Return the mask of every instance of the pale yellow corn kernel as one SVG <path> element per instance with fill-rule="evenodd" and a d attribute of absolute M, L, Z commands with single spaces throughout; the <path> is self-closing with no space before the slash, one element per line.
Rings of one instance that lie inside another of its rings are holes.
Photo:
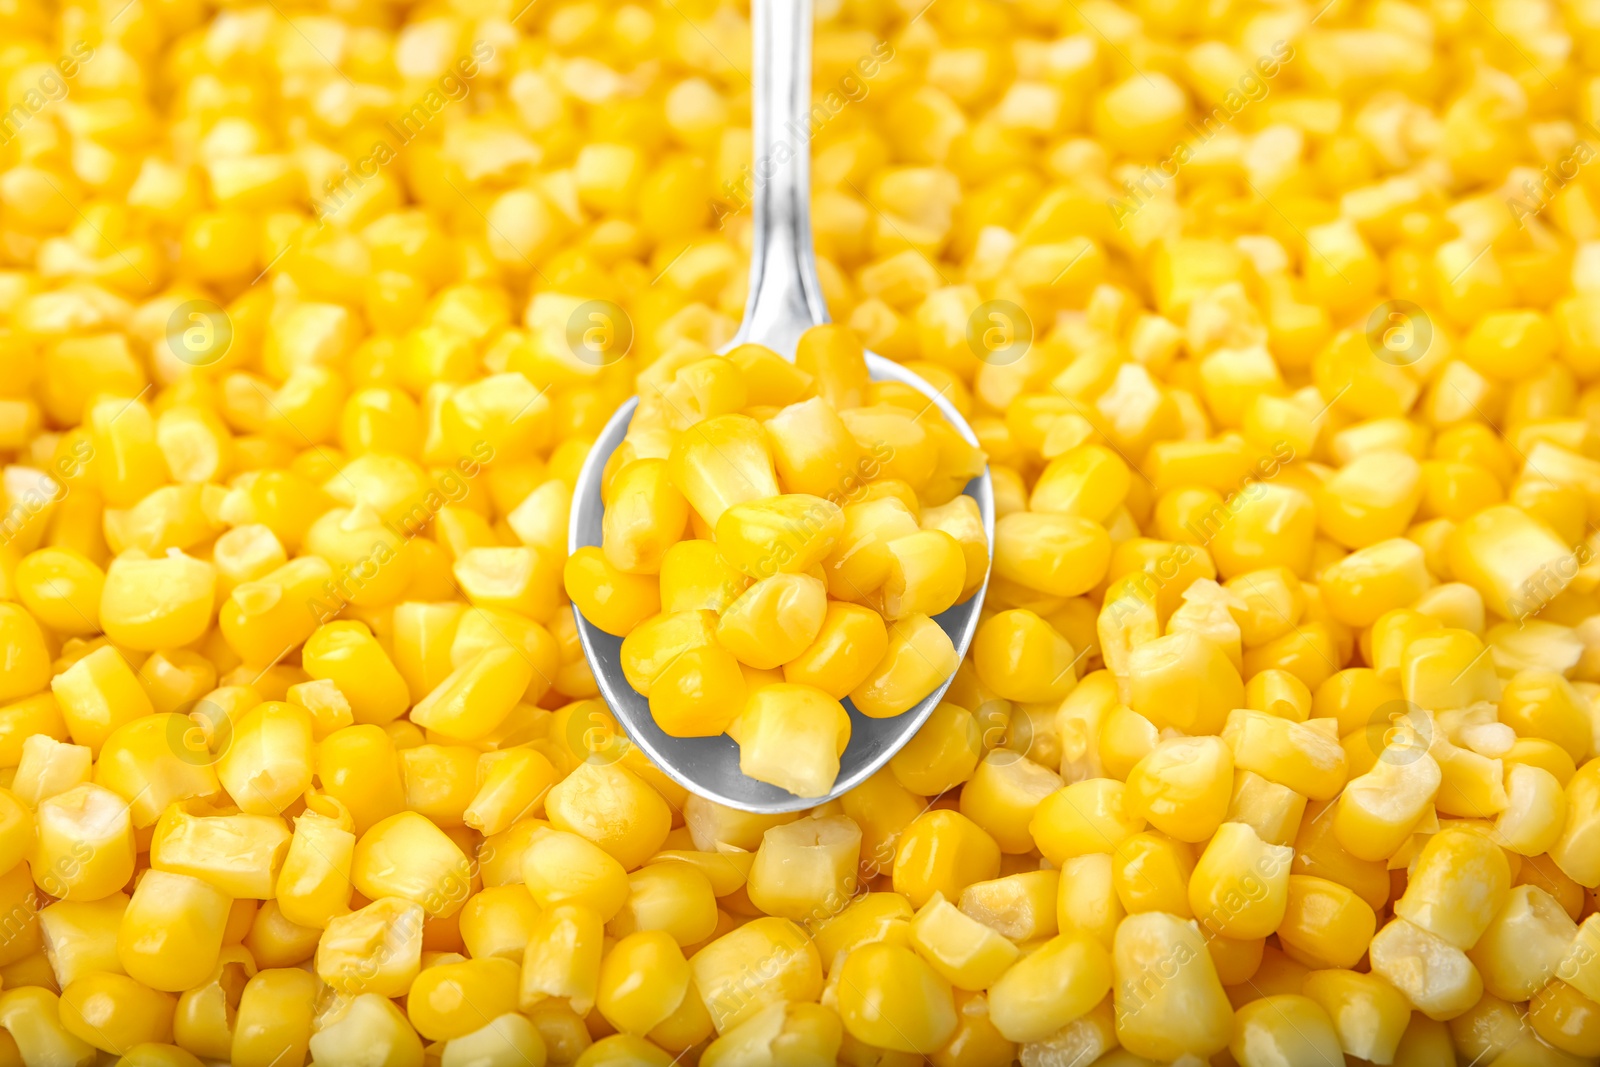
<path fill-rule="evenodd" d="M 1289 787 L 1271 782 L 1251 771 L 1238 771 L 1235 776 L 1235 784 L 1226 819 L 1249 824 L 1264 842 L 1275 845 L 1291 844 L 1297 836 L 1306 805 L 1306 798 Z"/>
<path fill-rule="evenodd" d="M 983 683 L 1004 699 L 1029 702 L 1060 701 L 1078 681 L 1074 668 L 1078 661 L 1071 643 L 1034 612 L 1020 609 L 1000 612 L 988 618 L 980 625 L 972 646 L 973 663 Z"/>
<path fill-rule="evenodd" d="M 1094 587 L 1105 574 L 1110 561 L 1111 543 L 1106 530 L 1099 523 L 1080 517 L 1031 512 L 1020 512 L 1007 515 L 996 523 L 993 574 L 1045 594 L 1064 597 L 1081 595 Z"/>
<path fill-rule="evenodd" d="M 1188 1055 L 1207 1057 L 1224 1048 L 1231 1037 L 1233 1014 L 1199 931 L 1190 923 L 1156 911 L 1126 918 L 1117 928 L 1112 956 L 1112 989 L 1115 999 L 1117 1037 L 1125 1050 L 1162 1062 Z"/>
<path fill-rule="evenodd" d="M 855 894 L 862 830 L 844 815 L 802 819 L 766 830 L 749 871 L 746 890 L 752 902 L 764 913 L 799 920 L 833 913 Z"/>
<path fill-rule="evenodd" d="M 1222 736 L 1232 751 L 1235 767 L 1259 774 L 1270 781 L 1289 786 L 1311 799 L 1326 800 L 1337 795 L 1346 782 L 1346 763 L 1344 753 L 1330 733 L 1319 729 L 1313 723 L 1296 723 L 1247 709 L 1238 709 L 1229 714 Z"/>
<path fill-rule="evenodd" d="M 63 547 L 50 547 L 31 552 L 16 563 L 12 579 L 21 602 L 36 619 L 52 630 L 62 634 L 85 635 L 99 632 L 98 614 L 105 577 L 104 571 L 82 553 Z"/>
<path fill-rule="evenodd" d="M 260 577 L 236 584 L 219 610 L 218 626 L 228 645 L 248 664 L 274 663 L 284 650 L 300 644 L 315 631 L 320 620 L 316 612 L 308 609 L 308 604 L 321 604 L 335 575 L 327 562 L 316 556 L 304 556 L 292 560 Z M 112 582 L 112 572 L 123 565 L 119 559 L 108 573 L 108 590 Z M 106 611 L 103 599 L 102 618 Z"/>
<path fill-rule="evenodd" d="M 98 785 L 82 784 L 41 802 L 37 810 L 37 837 L 28 863 L 34 882 L 41 890 L 58 899 L 89 901 L 99 899 L 123 888 L 134 874 L 135 839 L 127 805 L 118 795 Z"/>
<path fill-rule="evenodd" d="M 256 814 L 277 815 L 302 795 L 310 784 L 312 772 L 312 736 L 310 714 L 304 709 L 284 702 L 269 701 L 258 705 L 244 714 L 234 725 L 232 743 L 217 762 L 217 778 L 242 810 Z"/>
<path fill-rule="evenodd" d="M 380 898 L 353 912 L 331 918 L 317 946 L 314 965 L 316 975 L 336 992 L 350 997 L 369 992 L 389 997 L 402 996 L 420 971 L 425 912 L 419 905 L 400 898 Z"/>
<path fill-rule="evenodd" d="M 708 1067 L 773 1067 L 792 1062 L 832 1063 L 837 1060 L 843 1034 L 841 1021 L 835 1011 L 823 1005 L 779 1002 L 769 1005 L 739 1025 L 728 1029 L 708 1046 L 701 1056 L 701 1063 Z"/>
<path fill-rule="evenodd" d="M 1108 854 L 1096 853 L 1070 858 L 1062 868 L 1056 907 L 1058 926 L 1061 931 L 1080 930 L 1090 934 L 1109 950 L 1112 946 L 1115 932 L 1126 914 L 1114 886 L 1112 857 Z"/>
<path fill-rule="evenodd" d="M 60 742 L 41 734 L 28 737 L 23 743 L 21 758 L 15 770 L 12 787 L 18 799 L 31 808 L 37 808 L 43 801 L 90 781 L 93 773 L 93 754 L 87 746 Z"/>
<path fill-rule="evenodd" d="M 100 602 L 100 621 L 105 634 L 120 646 L 143 651 L 185 645 L 201 637 L 210 622 L 216 578 L 212 565 L 174 550 L 160 558 L 139 558 L 133 554 L 120 555 L 108 565 Z M 300 603 L 296 608 L 306 619 L 311 617 Z M 257 662 L 270 662 L 271 653 Z"/>
<path fill-rule="evenodd" d="M 809 575 L 781 573 L 759 579 L 727 606 L 716 627 L 716 640 L 742 662 L 757 669 L 777 668 L 798 657 L 818 638 L 826 616 L 827 601 L 824 583 Z"/>
<path fill-rule="evenodd" d="M 471 1032 L 449 1040 L 440 1055 L 441 1067 L 513 1067 L 524 1064 L 530 1067 L 544 1067 L 549 1054 L 545 1040 L 536 1025 L 523 1015 L 509 1012 L 498 1016 Z"/>
<path fill-rule="evenodd" d="M 740 769 L 747 776 L 776 785 L 800 796 L 822 796 L 830 790 L 839 772 L 839 760 L 850 738 L 850 720 L 841 704 L 820 690 L 804 685 L 780 683 L 761 687 L 748 695 L 744 709 L 728 730 L 740 745 Z"/>
<path fill-rule="evenodd" d="M 991 987 L 1018 958 L 1019 952 L 1012 943 L 993 929 L 967 915 L 936 893 L 911 921 L 910 945 L 942 977 L 958 989 L 975 991 Z"/>
<path fill-rule="evenodd" d="M 1452 828 L 1431 836 L 1412 868 L 1405 894 L 1395 903 L 1395 914 L 1462 950 L 1470 949 L 1486 929 L 1502 903 L 1510 885 L 1510 867 L 1502 850 L 1482 835 Z"/>
<path fill-rule="evenodd" d="M 1578 934 L 1577 927 L 1554 897 L 1532 884 L 1513 887 L 1488 927 L 1468 955 L 1482 977 L 1485 989 L 1492 995 L 1515 1002 L 1531 998 L 1554 974 L 1571 981 L 1578 968 L 1567 972 L 1561 971 Z"/>
<path fill-rule="evenodd" d="M 422 815 L 407 810 L 382 820 L 361 835 L 352 853 L 351 880 L 355 889 L 370 900 L 397 898 L 419 903 L 430 918 L 453 916 L 471 893 L 472 869 L 458 844 Z"/>
<path fill-rule="evenodd" d="M 308 798 L 306 811 L 294 818 L 293 832 L 283 859 L 276 883 L 276 898 L 285 917 L 298 925 L 324 930 L 332 920 L 349 911 L 351 863 L 357 839 L 348 813 L 339 803 L 324 798 Z"/>
<path fill-rule="evenodd" d="M 98 648 L 52 679 L 51 686 L 74 740 L 97 754 L 108 736 L 119 727 L 136 718 L 153 713 L 154 709 L 142 685 L 120 652 L 109 644 Z"/>
<path fill-rule="evenodd" d="M 917 614 L 896 620 L 888 626 L 888 648 L 878 664 L 849 696 L 858 711 L 875 718 L 888 717 L 906 711 L 928 696 L 954 674 L 959 662 L 951 639 L 941 626 L 925 615 Z"/>
<path fill-rule="evenodd" d="M 424 1060 L 422 1042 L 394 1003 L 380 995 L 365 993 L 352 999 L 341 1016 L 333 1021 L 327 1021 L 309 1038 L 308 1047 L 314 1062 L 347 1062 L 365 1057 L 396 1067 L 422 1067 Z"/>
<path fill-rule="evenodd" d="M 92 902 L 58 901 L 40 910 L 39 921 L 44 950 L 59 986 L 64 989 L 79 978 L 97 972 L 121 973 L 122 966 L 116 955 L 116 938 L 129 898 L 120 892 Z"/>
<path fill-rule="evenodd" d="M 1319 1003 L 1309 997 L 1294 995 L 1278 995 L 1261 998 L 1243 1006 L 1236 1013 L 1230 1051 L 1241 1067 L 1266 1067 L 1277 1064 L 1326 1062 L 1334 1063 L 1343 1058 L 1343 1050 L 1332 1020 Z"/>
<path fill-rule="evenodd" d="M 1468 1010 L 1481 997 L 1483 986 L 1478 971 L 1460 949 L 1401 918 L 1394 918 L 1371 939 L 1369 950 L 1372 972 L 1388 981 L 1403 993 L 1420 1012 L 1435 1020 L 1448 1020 Z"/>
<path fill-rule="evenodd" d="M 1600 973 L 1595 954 L 1596 936 L 1600 931 L 1600 924 L 1593 923 L 1586 917 L 1579 926 L 1556 972 L 1557 976 L 1585 995 L 1592 991 L 1600 990 L 1600 983 L 1595 980 Z"/>
<path fill-rule="evenodd" d="M 1159 725 L 1193 733 L 1220 733 L 1231 710 L 1243 706 L 1243 683 L 1237 670 L 1217 646 L 1193 633 L 1179 631 L 1134 647 L 1127 660 L 1128 707 Z"/>
<path fill-rule="evenodd" d="M 1234 788 L 1233 753 L 1219 738 L 1183 738 L 1161 743 L 1129 771 L 1126 780 L 1125 803 L 1130 814 L 1144 818 L 1151 826 L 1180 841 L 1201 842 L 1212 836 L 1225 818 Z"/>
<path fill-rule="evenodd" d="M 1060 865 L 1072 857 L 1101 852 L 1112 853 L 1122 841 L 1144 829 L 1145 819 L 1127 810 L 1125 785 L 1121 782 L 1106 778 L 1095 778 L 1067 785 L 1041 801 L 1028 827 L 1039 850 L 1054 864 Z"/>
<path fill-rule="evenodd" d="M 1543 854 L 1555 845 L 1560 838 L 1566 819 L 1566 798 L 1558 778 L 1543 768 L 1529 764 L 1511 763 L 1506 768 L 1507 807 L 1496 818 L 1497 841 L 1510 852 L 1525 856 Z"/>
<path fill-rule="evenodd" d="M 716 898 L 719 890 L 735 892 L 747 879 L 735 863 L 716 854 L 665 851 L 657 854 L 656 860 L 628 875 L 629 895 L 622 908 L 607 924 L 608 933 L 618 937 L 642 930 L 666 930 L 683 946 L 698 945 L 714 932 L 718 922 Z M 696 856 L 704 856 L 705 863 L 694 862 Z"/>
<path fill-rule="evenodd" d="M 521 964 L 511 960 L 491 957 L 438 964 L 423 969 L 411 986 L 406 999 L 406 1010 L 410 1023 L 421 1037 L 431 1041 L 448 1041 L 471 1033 L 480 1027 L 484 1018 L 494 1019 L 517 1009 Z"/>
<path fill-rule="evenodd" d="M 1304 995 L 1317 1003 L 1330 1019 L 1340 1045 L 1346 1055 L 1364 1058 L 1374 1062 L 1398 1062 L 1395 1055 L 1411 1016 L 1411 1006 L 1399 991 L 1377 976 L 1349 970 L 1320 970 L 1307 974 L 1303 986 Z"/>
<path fill-rule="evenodd" d="M 802 929 L 791 921 L 776 917 L 763 917 L 752 920 L 701 948 L 689 961 L 695 986 L 719 1034 L 725 1033 L 773 1003 L 814 1001 L 822 990 L 823 980 L 819 951 Z M 749 966 L 762 960 L 767 963 L 761 979 L 752 981 Z"/>
<path fill-rule="evenodd" d="M 291 842 L 291 832 L 279 816 L 247 814 L 192 816 L 175 805 L 168 808 L 155 825 L 149 851 L 153 869 L 189 875 L 207 882 L 229 897 L 266 900 L 276 897 L 278 877 Z"/>
<path fill-rule="evenodd" d="M 1369 771 L 1350 780 L 1336 802 L 1332 831 L 1344 848 L 1360 860 L 1387 860 L 1408 840 L 1418 824 L 1426 815 L 1443 779 L 1437 762 L 1415 740 L 1385 748 Z"/>
<path fill-rule="evenodd" d="M 9 1034 L 18 1053 L 18 1062 L 57 1065 L 64 1067 L 88 1067 L 97 1061 L 97 1049 L 62 1026 L 58 995 L 48 990 L 37 987 L 19 987 L 0 993 L 0 1024 Z"/>
<path fill-rule="evenodd" d="M 124 1053 L 140 1044 L 170 1042 L 176 997 L 147 988 L 124 975 L 101 973 L 86 976 L 63 988 L 59 1005 L 61 1026 L 67 1031 L 103 1051 L 116 1054 Z"/>
<path fill-rule="evenodd" d="M 232 900 L 206 882 L 188 875 L 151 870 L 142 874 L 127 907 L 117 938 L 117 956 L 127 975 L 154 989 L 177 992 L 199 985 L 216 966 Z"/>
<path fill-rule="evenodd" d="M 927 1053 L 940 1048 L 955 1030 L 956 1018 L 950 985 L 925 962 L 907 948 L 877 941 L 858 947 L 844 956 L 839 972 L 838 1002 L 840 1016 L 846 1030 L 859 1041 L 872 1046 L 908 1053 Z"/>
<path fill-rule="evenodd" d="M 449 737 L 470 741 L 487 736 L 503 723 L 524 695 L 534 676 L 533 664 L 522 650 L 506 645 L 484 648 L 444 678 L 411 709 L 411 722 Z"/>
<path fill-rule="evenodd" d="M 1282 924 L 1287 908 L 1292 849 L 1263 842 L 1252 827 L 1242 822 L 1223 822 L 1198 859 L 1188 882 L 1188 901 L 1201 928 L 1216 935 L 1243 940 L 1266 937 Z"/>

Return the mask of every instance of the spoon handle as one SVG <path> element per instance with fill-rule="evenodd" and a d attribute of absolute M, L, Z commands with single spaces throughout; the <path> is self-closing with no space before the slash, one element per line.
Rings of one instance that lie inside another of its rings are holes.
<path fill-rule="evenodd" d="M 748 296 L 743 321 L 735 341 L 761 343 L 792 360 L 797 339 L 807 328 L 830 321 L 816 272 L 810 223 L 810 188 L 812 0 L 752 0 L 753 61 L 753 162 L 747 180 L 751 188 L 753 235 Z"/>

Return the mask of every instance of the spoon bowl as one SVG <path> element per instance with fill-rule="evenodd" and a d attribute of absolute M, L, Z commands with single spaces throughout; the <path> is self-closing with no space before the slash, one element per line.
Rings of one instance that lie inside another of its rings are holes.
<path fill-rule="evenodd" d="M 722 351 L 757 342 L 793 361 L 797 340 L 806 329 L 829 321 L 817 278 L 809 224 L 809 145 L 785 140 L 797 130 L 809 133 L 811 0 L 754 0 L 751 7 L 754 43 L 753 130 L 755 148 L 751 280 L 745 315 L 738 332 Z M 860 713 L 848 698 L 841 702 L 850 716 L 852 733 L 832 789 L 822 797 L 799 797 L 779 787 L 747 777 L 739 769 L 739 746 L 728 736 L 679 738 L 664 733 L 652 718 L 647 699 L 628 684 L 620 663 L 621 638 L 601 630 L 574 610 L 578 635 L 601 695 L 631 741 L 676 783 L 709 800 L 751 812 L 778 813 L 812 808 L 856 787 L 885 765 L 921 727 L 954 678 L 948 678 L 913 707 L 892 717 L 874 718 Z M 574 491 L 569 531 L 569 551 L 602 544 L 601 484 L 606 463 L 625 437 L 638 401 L 626 401 L 614 414 L 589 451 Z M 898 382 L 920 391 L 970 443 L 978 444 L 975 434 L 950 401 L 921 377 L 894 362 L 869 352 L 865 357 L 872 380 Z M 988 573 L 975 593 L 934 618 L 963 659 L 976 630 L 988 580 Z M 992 482 L 987 468 L 963 490 L 976 501 L 993 559 L 994 519 Z M 612 744 L 590 758 L 619 758 L 624 748 Z"/>

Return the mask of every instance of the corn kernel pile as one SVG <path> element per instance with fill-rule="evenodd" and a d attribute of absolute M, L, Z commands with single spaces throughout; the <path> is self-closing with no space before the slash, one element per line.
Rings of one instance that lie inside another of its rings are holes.
<path fill-rule="evenodd" d="M 605 631 L 621 636 L 620 666 L 664 733 L 677 737 L 731 735 L 739 745 L 742 773 L 812 799 L 829 793 L 852 731 L 843 698 L 868 717 L 891 717 L 910 710 L 955 673 L 961 657 L 933 617 L 977 592 L 989 570 L 989 543 L 977 502 L 961 490 L 984 469 L 984 455 L 944 419 L 927 396 L 906 384 L 871 382 L 862 344 L 843 327 L 824 324 L 801 336 L 793 365 L 759 344 L 740 345 L 725 358 L 687 349 L 656 362 L 623 444 L 608 460 L 601 548 L 580 548 L 567 561 L 564 584 L 576 608 Z"/>
<path fill-rule="evenodd" d="M 748 5 L 718 0 L 239 3 L 37 0 L 0 10 L 0 1066 L 503 1067 L 1066 1066 L 1600 1065 L 1600 295 L 1600 6 L 1591 0 L 819 0 L 809 150 L 820 283 L 837 325 L 810 334 L 794 367 L 752 347 L 719 358 L 740 317 L 760 161 L 751 161 Z M 980 629 L 944 700 L 885 771 L 809 813 L 756 817 L 690 796 L 621 736 L 580 651 L 573 610 L 631 642 L 631 679 L 673 733 L 738 733 L 750 772 L 809 796 L 826 793 L 839 698 L 890 715 L 947 671 L 874 673 L 896 643 L 915 648 L 929 616 L 980 586 L 988 552 L 956 490 L 981 457 L 859 372 L 859 344 L 918 372 L 972 423 L 996 486 L 994 554 Z M 633 394 L 640 414 L 608 473 L 606 543 L 568 556 L 572 486 L 600 427 Z M 797 543 L 793 565 L 760 573 L 751 550 L 800 494 L 847 551 Z M 704 450 L 758 440 L 776 460 L 760 495 L 729 495 Z"/>

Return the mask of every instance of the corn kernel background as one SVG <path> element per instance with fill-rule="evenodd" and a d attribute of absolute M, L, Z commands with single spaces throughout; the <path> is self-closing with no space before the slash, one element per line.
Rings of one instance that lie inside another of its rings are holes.
<path fill-rule="evenodd" d="M 684 390 L 738 325 L 760 161 L 751 161 L 749 10 L 717 0 L 265 0 L 0 1 L 0 1045 L 0 1064 L 295 1067 L 1046 1066 L 1600 1065 L 1600 258 L 1600 4 L 1592 0 L 818 0 L 809 147 L 819 276 L 835 322 L 942 390 L 977 430 L 994 478 L 998 518 L 984 621 L 945 701 L 887 769 L 841 799 L 795 816 L 755 817 L 690 796 L 629 746 L 600 700 L 577 640 L 568 590 L 610 574 L 567 548 L 567 508 L 589 442 L 624 398 Z M 710 549 L 681 573 L 714 585 Z"/>

